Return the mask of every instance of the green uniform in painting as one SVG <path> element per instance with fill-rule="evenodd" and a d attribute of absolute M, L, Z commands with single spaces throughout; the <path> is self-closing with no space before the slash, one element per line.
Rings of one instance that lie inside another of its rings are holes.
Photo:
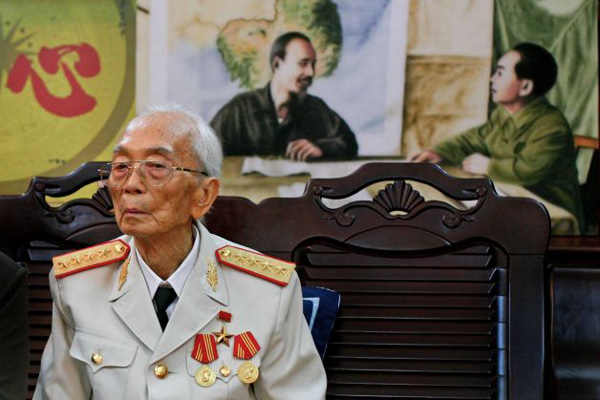
<path fill-rule="evenodd" d="M 479 153 L 490 158 L 488 176 L 494 180 L 520 185 L 544 199 L 567 210 L 577 218 L 579 225 L 583 226 L 582 208 L 575 160 L 576 156 L 573 138 L 569 124 L 560 110 L 553 106 L 543 97 L 539 97 L 512 116 L 502 107 L 496 107 L 488 122 L 440 143 L 433 149 L 450 163 L 458 164 L 466 157 L 474 153 Z"/>

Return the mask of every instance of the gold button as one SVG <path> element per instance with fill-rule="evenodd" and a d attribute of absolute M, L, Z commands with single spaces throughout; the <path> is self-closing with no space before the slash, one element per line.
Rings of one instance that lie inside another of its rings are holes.
<path fill-rule="evenodd" d="M 91 357 L 91 361 L 96 365 L 100 365 L 103 361 L 103 356 L 99 353 L 93 353 Z"/>
<path fill-rule="evenodd" d="M 160 379 L 164 379 L 167 376 L 168 372 L 168 368 L 166 365 L 162 364 L 159 364 L 155 366 L 154 371 L 156 377 Z"/>

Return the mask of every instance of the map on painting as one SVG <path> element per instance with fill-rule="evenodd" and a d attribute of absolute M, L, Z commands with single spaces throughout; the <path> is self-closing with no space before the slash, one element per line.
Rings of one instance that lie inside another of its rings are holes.
<path fill-rule="evenodd" d="M 221 107 L 238 93 L 262 87 L 269 81 L 271 74 L 268 58 L 272 41 L 284 32 L 299 31 L 310 37 L 317 52 L 316 78 L 308 93 L 321 98 L 346 121 L 356 135 L 360 156 L 377 155 L 396 155 L 400 153 L 408 7 L 408 0 L 310 0 L 299 2 L 295 0 L 254 0 L 241 3 L 235 0 L 188 0 L 185 6 L 169 6 L 168 83 L 168 100 L 188 105 L 198 111 L 209 121 Z"/>
<path fill-rule="evenodd" d="M 238 19 L 228 22 L 218 35 L 217 46 L 226 67 L 229 72 L 231 80 L 239 81 L 240 85 L 248 89 L 255 89 L 266 84 L 270 77 L 270 68 L 267 62 L 271 45 L 276 38 L 284 32 L 293 31 L 299 31 L 310 37 L 318 56 L 316 76 L 330 76 L 338 65 L 340 58 L 340 53 L 342 42 L 342 32 L 339 13 L 335 4 L 330 0 L 312 0 L 301 2 L 290 0 L 277 0 L 275 4 L 275 18 L 271 20 L 250 20 Z"/>

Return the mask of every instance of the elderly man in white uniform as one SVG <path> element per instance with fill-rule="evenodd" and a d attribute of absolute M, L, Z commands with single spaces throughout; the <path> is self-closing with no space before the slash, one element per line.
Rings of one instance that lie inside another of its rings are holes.
<path fill-rule="evenodd" d="M 245 399 L 309 400 L 325 398 L 326 380 L 324 369 L 303 316 L 300 285 L 293 264 L 259 254 L 211 234 L 197 220 L 208 212 L 218 193 L 222 153 L 219 141 L 209 126 L 196 115 L 179 106 L 152 110 L 132 120 L 114 151 L 113 161 L 100 171 L 103 182 L 111 191 L 117 224 L 125 235 L 119 239 L 54 258 L 50 281 L 54 303 L 51 335 L 44 352 L 34 399 L 178 399 Z"/>

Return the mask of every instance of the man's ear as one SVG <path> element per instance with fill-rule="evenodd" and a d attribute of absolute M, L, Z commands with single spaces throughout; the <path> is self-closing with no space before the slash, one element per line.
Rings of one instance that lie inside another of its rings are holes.
<path fill-rule="evenodd" d="M 528 79 L 523 79 L 522 81 L 521 88 L 519 92 L 519 96 L 523 98 L 530 96 L 533 92 L 534 83 L 532 80 Z"/>
<path fill-rule="evenodd" d="M 278 68 L 281 60 L 279 57 L 275 57 L 273 61 L 272 67 L 273 69 L 274 70 Z"/>
<path fill-rule="evenodd" d="M 194 200 L 192 205 L 191 214 L 194 219 L 199 219 L 207 213 L 218 196 L 220 188 L 220 180 L 214 177 L 206 177 L 202 179 L 194 193 Z"/>

